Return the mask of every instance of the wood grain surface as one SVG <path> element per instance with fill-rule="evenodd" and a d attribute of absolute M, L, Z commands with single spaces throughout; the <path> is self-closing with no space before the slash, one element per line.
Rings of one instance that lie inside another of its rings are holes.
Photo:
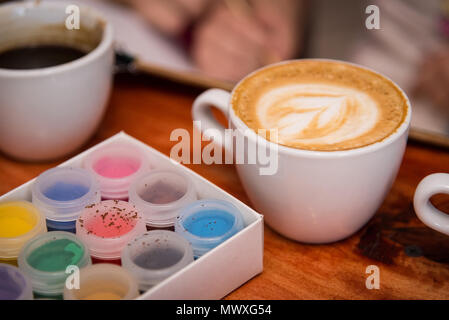
<path fill-rule="evenodd" d="M 227 299 L 449 299 L 449 238 L 427 228 L 417 219 L 412 206 L 412 199 L 415 188 L 423 177 L 433 172 L 449 172 L 449 151 L 414 143 L 409 143 L 399 174 L 383 205 L 370 222 L 356 234 L 346 240 L 327 245 L 307 245 L 287 240 L 265 226 L 264 272 L 228 295 Z M 184 128 L 192 132 L 191 103 L 201 90 L 146 76 L 122 76 L 117 78 L 106 115 L 98 131 L 83 149 L 99 142 L 122 130 L 168 155 L 176 142 L 170 141 L 170 132 L 176 128 Z M 23 163 L 0 154 L 0 194 L 5 193 L 66 159 L 43 163 Z M 192 169 L 247 204 L 251 205 L 232 165 L 204 165 L 187 165 Z M 366 269 L 368 265 L 377 265 L 380 271 L 380 289 L 367 290 L 365 284 L 367 276 Z M 439 207 L 449 212 L 449 196 L 438 196 L 432 201 Z"/>

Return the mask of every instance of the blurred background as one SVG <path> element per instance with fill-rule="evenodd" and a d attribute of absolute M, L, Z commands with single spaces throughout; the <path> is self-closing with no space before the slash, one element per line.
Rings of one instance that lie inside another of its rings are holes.
<path fill-rule="evenodd" d="M 339 1 L 327 0 L 75 0 L 70 3 L 86 4 L 98 8 L 112 23 L 115 29 L 117 51 L 133 62 L 132 69 L 138 69 L 180 81 L 207 87 L 220 87 L 229 89 L 246 74 L 262 66 L 279 61 L 294 58 L 328 58 L 345 60 L 367 66 L 388 76 L 402 87 L 411 98 L 413 110 L 412 136 L 431 140 L 449 146 L 449 48 L 447 43 L 449 32 L 449 0 L 343 0 Z M 373 22 L 372 11 L 366 11 L 371 4 L 377 7 L 378 28 L 367 29 L 367 20 Z"/>

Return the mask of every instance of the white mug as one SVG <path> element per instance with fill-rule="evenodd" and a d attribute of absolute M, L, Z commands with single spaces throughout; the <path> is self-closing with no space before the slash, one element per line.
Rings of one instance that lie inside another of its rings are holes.
<path fill-rule="evenodd" d="M 440 194 L 449 194 L 449 174 L 443 173 L 435 173 L 424 178 L 419 184 L 414 195 L 414 209 L 419 219 L 425 224 L 431 228 L 444 234 L 449 235 L 449 215 L 446 214 L 435 208 L 429 200 L 433 195 Z"/>
<path fill-rule="evenodd" d="M 410 104 L 404 92 L 398 88 L 405 97 L 407 108 L 407 114 L 403 122 L 395 132 L 385 139 L 374 144 L 350 150 L 327 152 L 301 150 L 280 145 L 264 140 L 271 150 L 278 148 L 278 172 L 273 175 L 259 175 L 260 164 L 236 164 L 237 171 L 243 185 L 254 207 L 262 214 L 268 225 L 281 234 L 293 240 L 309 243 L 328 243 L 343 239 L 353 234 L 369 221 L 382 203 L 396 177 L 405 150 L 411 118 Z M 225 130 L 215 119 L 210 111 L 211 104 L 220 109 L 228 118 L 230 127 L 236 129 L 236 137 L 246 133 L 247 147 L 244 151 L 255 150 L 259 136 L 248 128 L 234 112 L 230 101 L 235 88 L 231 93 L 218 89 L 210 89 L 198 96 L 192 106 L 192 117 L 201 124 L 201 130 L 212 128 L 220 130 Z M 224 148 L 232 148 L 228 144 Z"/>
<path fill-rule="evenodd" d="M 112 83 L 114 55 L 112 28 L 101 16 L 90 8 L 80 7 L 80 29 L 67 29 L 66 23 L 71 11 L 66 11 L 69 3 L 32 1 L 0 5 L 0 50 L 36 44 L 70 44 L 78 41 L 88 43 L 90 37 L 97 36 L 94 48 L 84 56 L 71 62 L 46 68 L 22 70 L 0 69 L 0 150 L 13 157 L 25 160 L 44 160 L 56 158 L 71 152 L 82 146 L 98 127 L 105 111 Z M 57 38 L 58 42 L 52 43 Z"/>

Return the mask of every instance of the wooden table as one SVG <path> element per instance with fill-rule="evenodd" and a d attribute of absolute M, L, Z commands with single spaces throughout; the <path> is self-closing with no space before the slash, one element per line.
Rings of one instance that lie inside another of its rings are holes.
<path fill-rule="evenodd" d="M 228 295 L 229 299 L 431 299 L 449 299 L 449 238 L 427 228 L 416 218 L 412 206 L 412 196 L 419 181 L 428 174 L 435 172 L 448 172 L 449 152 L 409 142 L 398 177 L 382 207 L 369 224 L 349 239 L 328 245 L 306 245 L 287 240 L 265 226 L 265 239 L 264 272 Z M 159 79 L 146 76 L 122 76 L 117 79 L 107 114 L 98 131 L 85 148 L 97 143 L 122 130 L 168 155 L 172 146 L 177 143 L 169 140 L 170 132 L 176 128 L 184 128 L 192 132 L 190 106 L 200 90 L 175 84 Z M 49 163 L 22 163 L 0 154 L 0 194 L 5 193 L 65 159 Z M 189 165 L 189 167 L 247 204 L 251 205 L 232 165 Z M 380 290 L 367 290 L 365 284 L 367 276 L 366 269 L 368 265 L 377 265 L 380 271 Z M 441 207 L 449 203 L 449 197 L 441 196 L 433 200 Z"/>

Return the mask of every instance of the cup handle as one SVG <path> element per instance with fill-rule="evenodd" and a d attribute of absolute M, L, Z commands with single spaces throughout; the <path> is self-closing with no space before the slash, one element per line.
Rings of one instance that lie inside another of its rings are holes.
<path fill-rule="evenodd" d="M 196 129 L 203 132 L 203 136 L 210 140 L 214 139 L 204 130 L 211 129 L 219 130 L 223 138 L 225 137 L 225 128 L 214 117 L 211 110 L 211 106 L 215 106 L 228 117 L 229 105 L 231 94 L 227 91 L 219 89 L 209 89 L 198 96 L 193 103 L 192 110 L 192 116 Z M 221 139 L 221 141 L 214 141 L 229 151 L 233 149 L 230 143 L 227 139 Z"/>
<path fill-rule="evenodd" d="M 419 184 L 414 195 L 414 209 L 419 219 L 425 224 L 431 228 L 444 234 L 449 235 L 449 215 L 446 214 L 435 208 L 429 200 L 433 195 L 442 193 L 449 194 L 449 174 L 441 173 L 435 173 L 437 174 L 432 174 L 424 178 Z"/>

